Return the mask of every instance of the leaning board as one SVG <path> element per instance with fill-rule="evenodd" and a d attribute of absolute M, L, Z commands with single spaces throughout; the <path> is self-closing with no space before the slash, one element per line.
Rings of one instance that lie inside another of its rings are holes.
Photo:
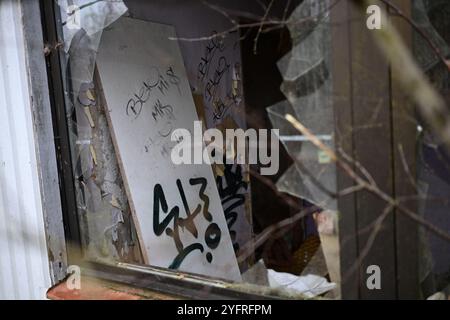
<path fill-rule="evenodd" d="M 193 133 L 194 121 L 198 120 L 192 96 L 177 41 L 169 40 L 177 37 L 173 27 L 129 18 L 120 18 L 103 32 L 97 59 L 98 72 L 106 104 L 105 108 L 124 181 L 146 263 L 156 266 L 222 278 L 234 281 L 242 281 L 211 167 L 207 165 L 174 165 L 171 160 L 171 151 L 177 142 L 171 142 L 171 134 L 175 129 L 184 128 Z"/>

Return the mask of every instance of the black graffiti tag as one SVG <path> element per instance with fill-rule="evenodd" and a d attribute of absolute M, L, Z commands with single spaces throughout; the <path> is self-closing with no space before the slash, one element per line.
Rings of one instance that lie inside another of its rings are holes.
<path fill-rule="evenodd" d="M 181 93 L 180 88 L 180 78 L 176 74 L 173 69 L 173 67 L 168 67 L 164 76 L 157 67 L 152 67 L 147 79 L 143 81 L 137 93 L 134 93 L 132 97 L 128 101 L 125 110 L 127 116 L 137 119 L 140 115 L 142 111 L 144 106 L 150 99 L 154 90 L 158 90 L 164 97 L 166 95 L 172 86 L 176 86 L 178 88 L 178 92 Z"/>
<path fill-rule="evenodd" d="M 243 180 L 242 169 L 241 165 L 235 164 L 225 164 L 224 176 L 218 176 L 216 180 L 220 197 L 221 197 L 225 215 L 231 238 L 233 242 L 233 247 L 236 254 L 239 250 L 239 245 L 237 241 L 237 233 L 233 228 L 237 220 L 238 214 L 235 209 L 245 204 L 245 195 L 240 193 L 239 193 L 241 189 L 246 190 L 248 189 L 248 183 Z"/>
<path fill-rule="evenodd" d="M 154 188 L 153 223 L 153 231 L 159 238 L 164 232 L 173 239 L 178 254 L 169 266 L 170 269 L 178 269 L 186 257 L 193 251 L 198 250 L 202 253 L 206 250 L 200 242 L 191 244 L 185 247 L 180 238 L 180 229 L 186 229 L 195 239 L 199 238 L 198 230 L 194 221 L 201 212 L 203 217 L 210 223 L 207 228 L 204 237 L 205 242 L 208 248 L 212 250 L 216 249 L 220 244 L 222 232 L 217 224 L 213 222 L 213 218 L 209 210 L 210 199 L 205 193 L 207 186 L 207 182 L 206 178 L 194 178 L 189 180 L 190 186 L 201 186 L 198 194 L 201 201 L 193 211 L 189 207 L 183 186 L 179 178 L 176 182 L 179 194 L 186 214 L 185 218 L 180 218 L 180 210 L 179 206 L 175 206 L 169 210 L 165 194 L 161 185 L 157 183 Z M 213 256 L 211 252 L 206 252 L 206 259 L 210 264 L 213 260 Z M 162 221 L 160 211 L 166 215 Z"/>
<path fill-rule="evenodd" d="M 211 39 L 206 45 L 204 53 L 198 66 L 198 73 L 197 78 L 202 81 L 209 75 L 209 70 L 213 59 L 217 52 L 223 52 L 225 48 L 224 44 L 222 39 L 217 36 L 217 32 L 214 31 L 212 34 Z"/>

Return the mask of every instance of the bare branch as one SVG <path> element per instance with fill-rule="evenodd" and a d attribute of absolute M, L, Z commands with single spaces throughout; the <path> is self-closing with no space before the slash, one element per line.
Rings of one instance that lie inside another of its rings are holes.
<path fill-rule="evenodd" d="M 255 55 L 257 52 L 257 45 L 259 38 L 260 35 L 264 25 L 264 23 L 267 18 L 274 3 L 274 0 L 271 0 L 266 10 L 262 20 L 261 21 L 260 28 L 259 26 L 258 32 L 254 40 L 254 47 L 253 49 Z"/>
<path fill-rule="evenodd" d="M 396 11 L 397 14 L 401 17 L 417 31 L 420 35 L 428 44 L 432 49 L 436 55 L 445 66 L 450 70 L 450 63 L 447 59 L 443 54 L 440 49 L 420 27 L 409 17 L 399 8 L 389 0 L 379 0 L 381 1 L 389 7 Z"/>
<path fill-rule="evenodd" d="M 408 208 L 401 205 L 398 201 L 387 194 L 375 185 L 369 183 L 362 178 L 346 163 L 339 159 L 332 149 L 326 146 L 302 124 L 291 115 L 286 115 L 286 119 L 298 130 L 310 140 L 317 147 L 328 155 L 332 161 L 360 186 L 364 188 L 367 191 L 373 194 L 382 200 L 383 200 L 390 206 L 398 209 L 399 212 L 405 215 L 414 221 L 419 223 L 427 229 L 445 240 L 450 241 L 450 235 L 445 231 L 435 226 Z"/>

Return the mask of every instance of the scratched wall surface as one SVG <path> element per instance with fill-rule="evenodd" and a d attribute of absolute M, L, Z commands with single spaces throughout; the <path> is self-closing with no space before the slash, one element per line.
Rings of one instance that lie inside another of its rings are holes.
<path fill-rule="evenodd" d="M 1 0 L 0 5 L 0 299 L 44 299 L 47 290 L 51 285 L 41 198 L 36 151 L 36 145 L 31 108 L 31 99 L 25 55 L 25 43 L 22 26 L 20 1 L 8 0 Z"/>

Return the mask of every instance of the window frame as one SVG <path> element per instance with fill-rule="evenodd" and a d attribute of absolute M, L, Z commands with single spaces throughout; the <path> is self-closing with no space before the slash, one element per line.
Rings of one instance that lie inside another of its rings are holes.
<path fill-rule="evenodd" d="M 72 265 L 80 266 L 82 275 L 125 284 L 169 295 L 198 299 L 237 299 L 256 300 L 279 299 L 284 297 L 273 295 L 274 291 L 264 287 L 252 285 L 247 286 L 235 285 L 220 280 L 198 275 L 173 271 L 144 265 L 119 263 L 115 265 L 95 262 L 83 258 L 82 250 L 82 243 L 76 201 L 72 161 L 66 112 L 66 102 L 64 94 L 64 79 L 61 61 L 64 61 L 63 53 L 59 49 L 57 44 L 62 43 L 57 31 L 57 23 L 62 22 L 53 1 L 40 0 L 39 5 L 44 41 L 50 53 L 46 56 L 48 82 L 54 139 L 56 149 L 57 167 L 59 178 L 59 189 L 61 197 L 62 219 L 64 227 L 65 238 L 60 240 L 64 241 L 67 259 L 67 263 L 61 266 L 62 269 Z"/>
<path fill-rule="evenodd" d="M 64 58 L 57 45 L 62 40 L 58 38 L 57 26 L 60 21 L 54 2 L 39 0 L 45 42 L 49 44 L 50 54 L 46 57 L 51 109 L 57 157 L 57 164 L 60 186 L 62 217 L 64 226 L 67 260 L 67 265 L 78 265 L 82 267 L 83 274 L 92 275 L 101 279 L 115 281 L 164 293 L 194 298 L 234 299 L 275 299 L 280 297 L 244 292 L 233 289 L 227 283 L 201 276 L 185 274 L 181 277 L 180 273 L 154 267 L 122 264 L 114 265 L 100 264 L 82 259 L 82 246 L 76 201 L 67 119 L 65 114 L 64 75 L 61 62 Z M 365 271 L 362 266 L 346 281 L 341 284 L 341 296 L 345 299 L 372 298 L 419 298 L 417 241 L 411 241 L 419 228 L 396 212 L 391 221 L 387 222 L 385 232 L 387 236 L 392 238 L 395 244 L 387 255 L 375 247 L 369 254 L 370 261 L 378 260 L 387 265 L 391 264 L 395 265 L 395 272 L 385 279 L 394 290 L 389 293 L 370 292 L 363 288 Z M 331 21 L 344 21 L 332 27 L 332 63 L 334 83 L 334 94 L 347 99 L 333 101 L 335 108 L 335 133 L 338 138 L 344 127 L 348 126 L 357 127 L 355 111 L 356 95 L 353 89 L 357 82 L 366 82 L 362 85 L 370 89 L 371 82 L 359 78 L 352 68 L 352 61 L 357 42 L 368 35 L 368 30 L 358 30 L 358 25 L 351 22 L 355 17 L 361 20 L 365 17 L 346 1 L 341 1 L 331 9 Z M 382 68 L 366 66 L 376 74 L 385 77 L 388 82 L 386 86 L 384 109 L 390 122 L 389 143 L 390 149 L 386 151 L 386 160 L 381 166 L 390 172 L 387 183 L 391 185 L 393 194 L 398 190 L 409 190 L 408 177 L 401 173 L 402 164 L 398 154 L 392 149 L 393 143 L 405 142 L 405 154 L 415 156 L 415 146 L 404 133 L 416 130 L 409 124 L 398 121 L 392 104 L 402 104 L 414 115 L 414 110 L 404 99 L 398 84 L 392 77 L 389 66 L 385 63 Z M 354 243 L 340 248 L 341 275 L 356 261 L 364 239 L 357 231 L 365 227 L 359 222 L 374 218 L 374 211 L 363 216 L 357 212 L 357 206 L 380 206 L 380 200 L 374 199 L 367 200 L 357 195 L 353 195 L 338 200 L 339 212 L 347 212 L 339 222 L 339 231 L 355 238 Z M 342 146 L 347 153 L 353 155 L 357 153 L 359 147 L 355 145 L 355 135 L 342 140 Z M 338 189 L 345 189 L 353 184 L 344 173 L 337 171 Z M 357 54 L 363 55 L 378 52 L 377 59 L 382 55 L 372 41 Z M 393 17 L 403 36 L 410 37 L 411 30 Z M 406 12 L 410 12 L 411 1 L 394 0 L 396 4 Z M 384 178 L 375 174 L 375 180 Z M 367 105 L 366 110 L 370 109 L 374 105 Z M 374 141 L 373 137 L 365 138 Z"/>

